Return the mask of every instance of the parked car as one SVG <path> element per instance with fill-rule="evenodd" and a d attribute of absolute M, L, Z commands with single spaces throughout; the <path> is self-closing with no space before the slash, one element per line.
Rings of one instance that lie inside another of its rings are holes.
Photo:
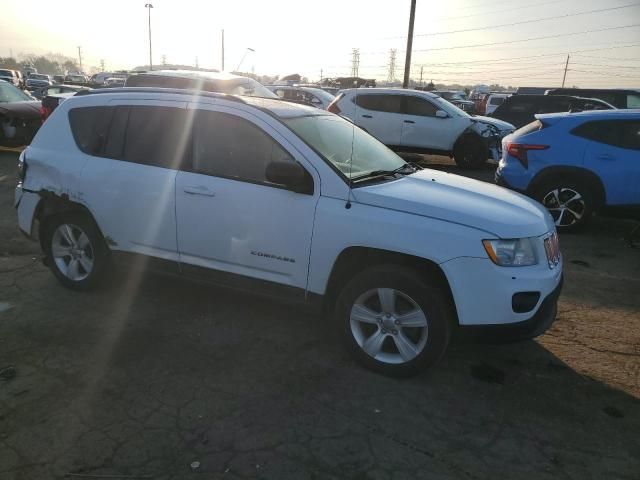
<path fill-rule="evenodd" d="M 8 69 L 0 69 L 0 81 L 8 82 L 9 83 L 17 87 L 21 86 L 20 85 L 20 81 L 19 78 L 14 70 Z"/>
<path fill-rule="evenodd" d="M 49 75 L 43 74 L 31 74 L 26 81 L 26 89 L 34 91 L 53 85 L 52 79 Z"/>
<path fill-rule="evenodd" d="M 76 74 L 65 75 L 64 82 L 65 84 L 78 85 L 87 85 L 88 83 L 87 79 L 84 75 Z"/>
<path fill-rule="evenodd" d="M 63 75 L 54 75 L 53 78 L 53 82 L 56 84 L 64 84 L 65 76 Z"/>
<path fill-rule="evenodd" d="M 537 120 L 518 130 L 503 140 L 503 155 L 496 173 L 496 179 L 499 184 L 527 194 L 541 202 L 551 213 L 559 230 L 574 230 L 586 224 L 594 212 L 618 209 L 629 210 L 640 207 L 640 110 L 617 110 L 536 115 Z"/>
<path fill-rule="evenodd" d="M 518 87 L 515 91 L 514 95 L 543 95 L 549 90 L 553 89 L 553 87 Z"/>
<path fill-rule="evenodd" d="M 450 102 L 459 108 L 471 115 L 475 114 L 476 112 L 475 102 L 468 100 L 466 94 L 461 91 L 432 91 L 432 93 Z"/>
<path fill-rule="evenodd" d="M 19 146 L 29 144 L 38 129 L 40 125 L 40 102 L 37 101 L 30 95 L 8 82 L 0 81 L 0 146 L 9 147 Z"/>
<path fill-rule="evenodd" d="M 282 99 L 296 103 L 300 103 L 322 109 L 326 109 L 335 97 L 329 93 L 319 88 L 292 86 L 270 85 L 265 87 Z"/>
<path fill-rule="evenodd" d="M 369 133 L 394 150 L 399 151 L 442 154 L 452 156 L 460 167 L 477 167 L 485 163 L 488 158 L 500 159 L 501 138 L 514 131 L 513 125 L 500 120 L 477 116 L 471 116 L 449 102 L 430 92 L 404 89 L 381 88 L 345 89 L 327 109 L 332 112 L 348 118 Z"/>
<path fill-rule="evenodd" d="M 574 112 L 588 110 L 607 110 L 616 108 L 602 100 L 570 96 L 551 95 L 514 95 L 505 99 L 504 101 L 490 116 L 510 123 L 519 128 L 530 123 L 535 120 L 535 114 L 562 112 Z"/>
<path fill-rule="evenodd" d="M 258 82 L 250 78 L 221 72 L 212 72 L 177 70 L 159 70 L 155 71 L 135 74 L 128 77 L 125 83 L 125 87 L 154 87 L 188 89 L 232 94 L 237 95 L 270 98 L 278 98 L 275 94 Z"/>
<path fill-rule="evenodd" d="M 26 81 L 23 74 L 20 70 L 15 70 L 15 73 L 18 79 L 18 88 L 25 89 L 26 89 Z"/>
<path fill-rule="evenodd" d="M 619 109 L 636 109 L 640 108 L 640 89 L 593 89 L 571 88 L 556 88 L 546 92 L 547 95 L 568 95 L 600 99 Z"/>
<path fill-rule="evenodd" d="M 98 89 L 66 100 L 44 124 L 31 145 L 20 155 L 20 177 L 15 200 L 20 228 L 27 236 L 39 231 L 46 262 L 57 279 L 68 288 L 83 290 L 97 286 L 111 262 L 143 256 L 146 264 L 189 277 L 287 299 L 324 309 L 334 319 L 351 353 L 365 366 L 390 375 L 409 375 L 435 363 L 444 353 L 455 325 L 475 325 L 509 333 L 512 339 L 536 337 L 553 322 L 562 278 L 562 262 L 552 217 L 536 202 L 496 186 L 453 175 L 412 166 L 350 122 L 323 110 L 270 99 L 168 89 L 125 90 Z"/>
<path fill-rule="evenodd" d="M 68 92 L 56 93 L 51 93 L 47 95 L 42 98 L 41 103 L 40 114 L 41 122 L 44 123 L 58 106 L 63 102 L 68 99 L 74 96 L 79 92 L 75 91 L 66 91 Z M 86 87 L 82 90 L 88 90 Z"/>
<path fill-rule="evenodd" d="M 105 87 L 124 87 L 126 79 L 125 78 L 111 77 L 104 82 Z"/>
<path fill-rule="evenodd" d="M 48 96 L 53 95 L 64 93 L 74 93 L 88 89 L 88 87 L 78 85 L 54 84 L 54 85 L 38 90 L 33 91 L 32 93 L 36 98 L 41 100 Z"/>
<path fill-rule="evenodd" d="M 512 94 L 496 93 L 492 93 L 487 96 L 485 100 L 485 115 L 489 116 Z"/>

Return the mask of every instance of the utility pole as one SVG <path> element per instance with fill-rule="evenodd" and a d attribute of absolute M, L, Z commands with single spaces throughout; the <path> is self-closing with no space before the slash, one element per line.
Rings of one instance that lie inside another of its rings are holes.
<path fill-rule="evenodd" d="M 195 59 L 195 68 L 198 69 L 199 67 L 198 56 L 196 56 Z"/>
<path fill-rule="evenodd" d="M 405 63 L 404 77 L 403 82 L 403 88 L 408 88 L 409 82 L 411 62 L 412 46 L 416 4 L 416 0 L 411 0 L 410 17 L 409 22 L 407 43 Z"/>
<path fill-rule="evenodd" d="M 423 82 L 423 70 L 424 66 L 421 66 L 420 69 L 420 86 L 422 86 Z"/>
<path fill-rule="evenodd" d="M 150 3 L 146 3 L 144 7 L 148 9 L 148 25 L 149 47 L 149 71 L 153 70 L 152 57 L 152 45 L 151 24 L 151 9 L 155 7 Z"/>
<path fill-rule="evenodd" d="M 79 46 L 77 47 L 78 51 L 79 63 L 79 69 L 81 73 L 83 71 L 82 66 L 82 65 L 81 46 Z"/>
<path fill-rule="evenodd" d="M 565 66 L 563 78 L 562 84 L 562 88 L 564 88 L 565 84 L 566 77 L 568 68 L 569 60 L 570 57 L 568 53 Z"/>
<path fill-rule="evenodd" d="M 165 54 L 164 53 L 161 57 L 161 64 L 164 66 L 166 66 L 167 62 L 167 55 Z"/>
<path fill-rule="evenodd" d="M 320 72 L 320 84 L 322 84 L 323 78 L 323 70 L 321 67 Z"/>
<path fill-rule="evenodd" d="M 221 71 L 225 71 L 225 44 L 224 33 L 224 29 L 222 29 L 221 34 Z"/>
<path fill-rule="evenodd" d="M 8 49 L 10 50 L 10 58 L 13 58 L 13 52 L 12 48 Z"/>
<path fill-rule="evenodd" d="M 358 48 L 353 48 L 352 51 L 352 63 L 351 76 L 355 78 L 356 77 L 358 77 L 359 71 L 360 52 Z"/>
<path fill-rule="evenodd" d="M 101 59 L 100 61 L 101 71 L 104 72 L 105 70 L 105 63 L 104 59 Z"/>
<path fill-rule="evenodd" d="M 387 79 L 388 83 L 392 83 L 395 81 L 396 59 L 397 51 L 396 49 L 392 49 L 388 52 L 390 53 L 389 62 L 389 66 L 388 75 Z"/>

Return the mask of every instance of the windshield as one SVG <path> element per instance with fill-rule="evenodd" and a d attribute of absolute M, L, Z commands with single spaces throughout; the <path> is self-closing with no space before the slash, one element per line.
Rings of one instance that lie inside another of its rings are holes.
<path fill-rule="evenodd" d="M 4 76 L 13 77 L 13 72 L 9 70 L 0 70 L 0 76 Z"/>
<path fill-rule="evenodd" d="M 407 163 L 380 142 L 358 127 L 340 117 L 331 115 L 312 115 L 283 120 L 298 136 L 340 171 L 346 177 L 352 179 L 380 170 L 391 171 L 401 167 Z"/>
<path fill-rule="evenodd" d="M 49 78 L 47 75 L 39 74 L 33 74 L 29 77 L 32 79 L 41 80 L 49 80 Z"/>
<path fill-rule="evenodd" d="M 221 93 L 226 93 L 236 95 L 249 96 L 267 98 L 278 98 L 278 96 L 256 81 L 249 78 L 242 78 L 242 79 L 230 81 L 220 82 L 221 88 Z"/>
<path fill-rule="evenodd" d="M 308 90 L 308 91 L 322 100 L 327 103 L 331 103 L 335 98 L 335 96 L 321 89 L 312 88 Z"/>
<path fill-rule="evenodd" d="M 34 99 L 24 93 L 19 89 L 12 85 L 4 81 L 0 81 L 0 103 L 18 102 L 25 101 L 31 101 Z"/>

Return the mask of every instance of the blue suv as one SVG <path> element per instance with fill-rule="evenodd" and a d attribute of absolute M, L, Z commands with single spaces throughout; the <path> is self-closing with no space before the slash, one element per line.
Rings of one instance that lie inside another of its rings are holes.
<path fill-rule="evenodd" d="M 622 208 L 640 211 L 640 109 L 598 111 L 536 115 L 537 120 L 519 129 L 503 139 L 503 153 L 496 174 L 496 182 L 500 185 L 525 193 L 543 204 L 553 216 L 557 228 L 562 231 L 574 230 L 584 225 L 594 212 L 606 209 Z"/>

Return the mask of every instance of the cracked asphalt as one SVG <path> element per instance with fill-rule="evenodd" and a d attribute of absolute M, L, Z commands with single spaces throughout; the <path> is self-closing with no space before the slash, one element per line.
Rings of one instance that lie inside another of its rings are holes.
<path fill-rule="evenodd" d="M 587 233 L 560 237 L 567 269 L 557 322 L 549 332 L 535 341 L 509 345 L 482 344 L 458 334 L 441 364 L 418 378 L 395 380 L 364 371 L 349 359 L 326 320 L 283 304 L 174 279 L 137 273 L 121 274 L 103 290 L 80 294 L 63 288 L 39 261 L 38 246 L 19 235 L 12 206 L 16 154 L 0 153 L 0 479 L 116 478 L 181 479 L 417 479 L 639 479 L 640 468 L 640 252 L 624 242 L 634 223 L 626 220 L 597 219 Z M 473 175 L 489 180 L 490 169 Z M 437 167 L 457 171 L 445 162 Z"/>

